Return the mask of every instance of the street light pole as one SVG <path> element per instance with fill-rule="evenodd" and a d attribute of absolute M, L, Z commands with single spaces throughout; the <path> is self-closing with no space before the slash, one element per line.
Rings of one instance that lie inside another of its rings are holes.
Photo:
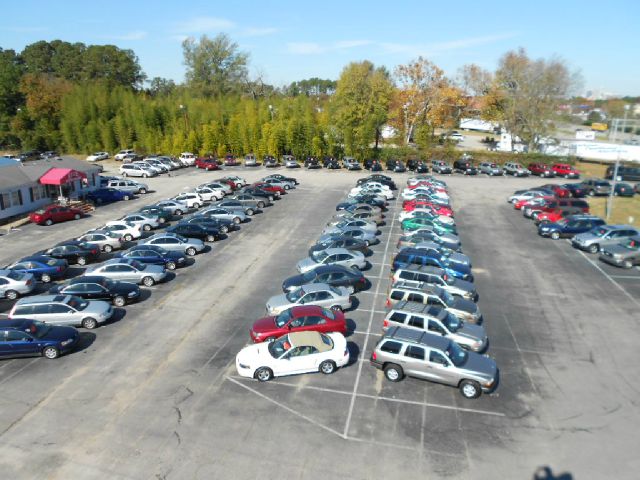
<path fill-rule="evenodd" d="M 618 176 L 619 165 L 620 161 L 620 149 L 618 146 L 616 149 L 616 160 L 612 178 L 611 190 L 607 202 L 606 219 L 608 223 L 610 217 L 613 206 L 613 199 Z M 625 133 L 628 112 L 630 107 L 627 103 L 624 107 L 623 134 Z M 616 121 L 616 125 L 614 133 L 614 141 L 617 141 L 617 133 L 618 125 Z"/>

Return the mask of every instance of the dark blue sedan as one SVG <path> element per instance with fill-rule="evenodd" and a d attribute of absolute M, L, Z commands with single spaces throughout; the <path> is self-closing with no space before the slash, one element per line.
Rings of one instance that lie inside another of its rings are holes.
<path fill-rule="evenodd" d="M 53 359 L 74 349 L 79 339 L 79 333 L 75 328 L 64 326 L 55 326 L 32 320 L 21 320 L 0 320 L 0 358 L 10 358 L 34 356 L 43 356 L 49 359 Z"/>
<path fill-rule="evenodd" d="M 545 237 L 549 237 L 555 240 L 565 237 L 571 237 L 577 234 L 586 232 L 594 228 L 605 224 L 606 222 L 598 217 L 583 215 L 573 215 L 564 218 L 554 223 L 540 224 L 538 228 L 538 235 Z"/>
<path fill-rule="evenodd" d="M 129 200 L 134 196 L 129 192 L 118 190 L 114 188 L 101 188 L 88 193 L 86 198 L 97 204 L 102 204 L 109 203 L 122 200 Z"/>
<path fill-rule="evenodd" d="M 63 259 L 58 259 L 42 255 L 26 257 L 6 268 L 21 273 L 32 273 L 36 279 L 48 284 L 53 280 L 63 278 L 68 267 L 68 262 Z"/>
<path fill-rule="evenodd" d="M 144 244 L 129 248 L 127 251 L 120 252 L 115 256 L 135 260 L 146 264 L 163 265 L 168 270 L 173 270 L 186 264 L 186 258 L 184 254 L 176 251 L 168 251 L 157 245 L 152 245 Z"/>

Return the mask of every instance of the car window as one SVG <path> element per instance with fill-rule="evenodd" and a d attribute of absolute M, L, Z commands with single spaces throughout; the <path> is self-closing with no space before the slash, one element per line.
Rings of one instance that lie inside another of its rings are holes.
<path fill-rule="evenodd" d="M 446 333 L 442 326 L 437 323 L 437 322 L 433 320 L 429 320 L 428 323 L 428 329 L 430 332 L 434 332 L 438 334 L 443 335 Z"/>
<path fill-rule="evenodd" d="M 445 357 L 441 354 L 440 353 L 435 351 L 431 351 L 429 357 L 429 362 L 447 366 L 450 364 L 449 363 Z"/>
<path fill-rule="evenodd" d="M 424 360 L 425 358 L 425 352 L 424 348 L 411 345 L 407 347 L 404 355 L 407 357 L 414 358 L 420 360 Z"/>
<path fill-rule="evenodd" d="M 49 307 L 49 312 L 47 313 L 54 314 L 60 314 L 73 313 L 73 310 L 69 307 L 64 305 L 58 304 L 51 304 Z"/>
<path fill-rule="evenodd" d="M 402 348 L 402 344 L 398 342 L 389 340 L 387 340 L 380 346 L 380 350 L 384 352 L 395 354 L 399 354 Z"/>
<path fill-rule="evenodd" d="M 424 301 L 424 297 L 422 294 L 418 293 L 410 293 L 408 296 L 407 300 L 413 302 L 423 303 Z"/>
<path fill-rule="evenodd" d="M 390 296 L 391 299 L 394 300 L 400 300 L 403 298 L 404 294 L 402 291 L 397 290 L 393 290 Z"/>
<path fill-rule="evenodd" d="M 424 320 L 423 318 L 418 316 L 412 315 L 409 319 L 408 325 L 418 328 L 424 329 Z"/>
<path fill-rule="evenodd" d="M 11 342 L 16 341 L 14 342 L 23 341 L 28 341 L 31 337 L 27 334 L 24 332 L 19 331 L 15 330 L 8 330 L 7 333 L 6 340 L 7 342 Z"/>
<path fill-rule="evenodd" d="M 316 292 L 316 301 L 328 300 L 329 299 L 333 298 L 331 294 L 328 292 L 326 291 Z"/>
<path fill-rule="evenodd" d="M 309 326 L 322 325 L 326 323 L 326 319 L 324 317 L 318 316 L 308 316 L 304 318 L 304 323 L 303 321 L 304 326 Z"/>

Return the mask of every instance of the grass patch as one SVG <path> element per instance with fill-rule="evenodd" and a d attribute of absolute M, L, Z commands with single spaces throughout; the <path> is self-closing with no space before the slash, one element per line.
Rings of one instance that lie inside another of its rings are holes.
<path fill-rule="evenodd" d="M 629 224 L 640 227 L 640 194 L 633 197 L 613 197 L 612 215 L 607 222 L 611 224 Z M 607 197 L 589 198 L 590 212 L 602 218 L 606 218 L 606 213 Z"/>
<path fill-rule="evenodd" d="M 606 171 L 607 165 L 600 164 L 596 163 L 584 162 L 576 162 L 575 166 L 580 172 L 582 178 L 604 178 Z"/>

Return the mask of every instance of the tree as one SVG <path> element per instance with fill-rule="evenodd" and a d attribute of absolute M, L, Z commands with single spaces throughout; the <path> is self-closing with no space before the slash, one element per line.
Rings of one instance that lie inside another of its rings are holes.
<path fill-rule="evenodd" d="M 481 97 L 489 93 L 493 82 L 493 74 L 490 72 L 475 64 L 467 64 L 460 68 L 458 72 L 458 83 L 466 95 L 476 97 Z"/>
<path fill-rule="evenodd" d="M 167 96 L 174 92 L 176 85 L 174 81 L 170 79 L 166 79 L 161 77 L 153 77 L 149 82 L 149 87 L 146 91 L 152 96 Z"/>
<path fill-rule="evenodd" d="M 15 115 L 19 107 L 23 102 L 23 96 L 19 89 L 20 79 L 23 73 L 23 66 L 17 54 L 12 50 L 4 50 L 0 47 L 0 145 L 11 145 L 15 144 L 17 139 L 11 134 L 10 121 L 11 117 Z"/>
<path fill-rule="evenodd" d="M 381 129 L 388 117 L 388 112 L 393 92 L 393 87 L 387 71 L 384 67 L 375 67 L 369 60 L 357 63 L 351 63 L 344 68 L 337 83 L 336 91 L 334 99 L 335 105 L 335 121 L 342 133 L 347 154 L 361 157 L 365 156 L 371 142 L 375 142 L 375 148 L 377 149 Z"/>
<path fill-rule="evenodd" d="M 197 41 L 191 37 L 184 40 L 182 44 L 185 64 L 187 68 L 186 77 L 189 87 L 200 95 L 220 97 L 225 94 L 232 92 L 239 92 L 247 81 L 247 73 L 248 53 L 239 51 L 238 45 L 225 34 L 218 34 L 215 38 L 211 39 L 204 35 Z"/>
<path fill-rule="evenodd" d="M 551 121 L 559 105 L 579 83 L 579 74 L 570 72 L 566 62 L 557 58 L 531 60 L 525 50 L 521 48 L 516 51 L 509 51 L 500 59 L 493 88 L 496 89 L 494 106 L 499 111 L 501 119 L 509 133 L 520 138 L 528 144 L 530 149 L 535 148 L 542 137 L 547 135 L 551 127 Z"/>

